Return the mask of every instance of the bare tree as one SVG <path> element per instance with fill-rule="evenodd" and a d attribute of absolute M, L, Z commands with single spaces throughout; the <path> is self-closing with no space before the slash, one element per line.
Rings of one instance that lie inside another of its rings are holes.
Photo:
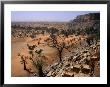
<path fill-rule="evenodd" d="M 35 72 L 31 72 L 31 68 L 27 68 L 27 62 L 28 56 L 23 56 L 25 55 L 18 54 L 19 57 L 20 55 L 21 61 L 20 61 L 22 65 L 23 63 L 23 67 L 25 71 L 26 70 L 29 74 L 31 74 Z"/>
<path fill-rule="evenodd" d="M 30 71 L 33 69 L 30 68 L 29 70 L 26 65 L 27 63 L 27 59 L 31 60 L 33 65 L 34 65 L 34 66 L 38 71 L 38 75 L 38 76 L 43 77 L 45 76 L 43 72 L 43 68 L 42 70 L 44 63 L 43 58 L 46 56 L 42 55 L 42 51 L 44 51 L 42 49 L 38 50 L 36 50 L 34 49 L 38 46 L 34 45 L 30 46 L 28 43 L 27 45 L 29 52 L 30 56 L 26 56 L 18 54 L 19 57 L 20 55 L 21 61 L 20 61 L 22 65 L 23 63 L 24 70 L 26 70 L 26 71 L 30 73 L 28 74 L 34 74 L 35 77 L 37 72 L 37 71 L 33 72 Z M 29 61 L 28 60 L 28 62 L 29 62 Z"/>
<path fill-rule="evenodd" d="M 62 56 L 63 50 L 68 48 L 68 47 L 65 42 L 65 38 L 66 40 L 65 36 L 59 36 L 61 35 L 57 36 L 53 34 L 50 34 L 51 45 L 48 46 L 55 48 L 56 48 L 59 54 L 59 58 L 61 62 L 62 60 Z"/>

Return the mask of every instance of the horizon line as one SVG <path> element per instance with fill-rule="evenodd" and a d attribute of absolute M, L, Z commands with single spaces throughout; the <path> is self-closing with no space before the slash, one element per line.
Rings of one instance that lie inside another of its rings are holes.
<path fill-rule="evenodd" d="M 10 21 L 13 22 L 70 22 L 68 21 Z"/>

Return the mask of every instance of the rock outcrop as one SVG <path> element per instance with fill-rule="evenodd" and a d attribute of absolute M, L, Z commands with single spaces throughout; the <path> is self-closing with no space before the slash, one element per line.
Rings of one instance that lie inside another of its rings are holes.
<path fill-rule="evenodd" d="M 95 32 L 95 34 L 99 32 L 100 32 L 100 13 L 89 13 L 91 14 L 87 14 L 78 16 L 73 20 L 72 20 L 68 23 L 68 27 L 69 31 L 71 31 L 78 34 L 92 34 L 90 33 L 94 34 Z"/>

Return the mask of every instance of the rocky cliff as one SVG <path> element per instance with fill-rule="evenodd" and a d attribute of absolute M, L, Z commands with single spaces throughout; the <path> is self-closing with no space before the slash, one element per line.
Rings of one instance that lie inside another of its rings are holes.
<path fill-rule="evenodd" d="M 68 24 L 68 30 L 70 30 L 74 32 L 74 33 L 81 34 L 94 34 L 95 32 L 95 34 L 99 32 L 100 32 L 100 13 L 88 13 L 90 14 L 81 15 L 77 16 L 74 20 L 71 20 Z"/>

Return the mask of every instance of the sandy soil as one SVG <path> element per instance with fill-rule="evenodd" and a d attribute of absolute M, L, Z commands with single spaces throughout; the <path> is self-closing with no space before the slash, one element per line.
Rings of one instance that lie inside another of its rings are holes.
<path fill-rule="evenodd" d="M 12 37 L 12 44 L 11 49 L 12 53 L 11 56 L 12 54 L 11 67 L 11 72 L 12 76 L 19 76 L 17 77 L 22 76 L 29 76 L 29 72 L 28 74 L 24 69 L 23 71 L 23 66 L 20 62 L 21 60 L 19 56 L 18 55 L 19 52 L 21 55 L 30 56 L 28 51 L 27 46 L 26 44 L 28 43 L 30 45 L 34 45 L 36 44 L 38 48 L 43 49 L 43 53 L 45 56 L 46 57 L 45 62 L 45 66 L 51 65 L 53 63 L 58 62 L 58 53 L 56 49 L 48 46 L 46 44 L 45 46 L 44 40 L 45 40 L 49 37 L 48 35 L 44 36 L 42 35 L 38 35 L 40 36 L 36 36 L 38 37 L 34 39 L 28 38 L 17 38 L 13 39 Z M 65 39 L 65 42 L 69 44 L 69 43 L 71 44 L 77 42 L 78 42 L 79 35 L 78 37 L 72 36 L 73 37 L 69 37 Z M 32 70 L 36 70 L 32 65 L 28 59 L 27 63 L 28 62 L 27 66 L 30 68 L 30 67 L 34 69 Z M 39 37 L 40 39 L 41 37 L 40 43 L 38 46 Z M 69 42 L 72 38 L 72 42 L 71 43 Z M 65 53 L 68 54 L 65 50 Z"/>
<path fill-rule="evenodd" d="M 10 58 L 12 58 L 11 63 L 11 76 L 14 77 L 12 76 L 20 77 L 29 76 L 29 73 L 24 70 L 23 71 L 23 66 L 20 62 L 21 60 L 19 56 L 18 57 L 18 53 L 22 54 L 23 55 L 29 56 L 26 44 L 28 43 L 31 44 L 36 44 L 36 40 L 32 41 L 32 39 L 28 38 L 24 39 L 16 39 L 12 40 L 12 45 L 11 49 L 12 53 L 11 52 L 12 57 Z M 54 49 L 47 46 L 39 46 L 40 49 L 41 47 L 44 51 L 43 52 L 45 55 L 47 59 L 46 63 L 47 61 L 48 64 L 47 65 L 53 64 L 52 63 L 57 61 L 55 58 L 59 57 L 57 55 L 57 51 Z M 28 67 L 33 67 L 32 64 L 28 64 Z"/>

